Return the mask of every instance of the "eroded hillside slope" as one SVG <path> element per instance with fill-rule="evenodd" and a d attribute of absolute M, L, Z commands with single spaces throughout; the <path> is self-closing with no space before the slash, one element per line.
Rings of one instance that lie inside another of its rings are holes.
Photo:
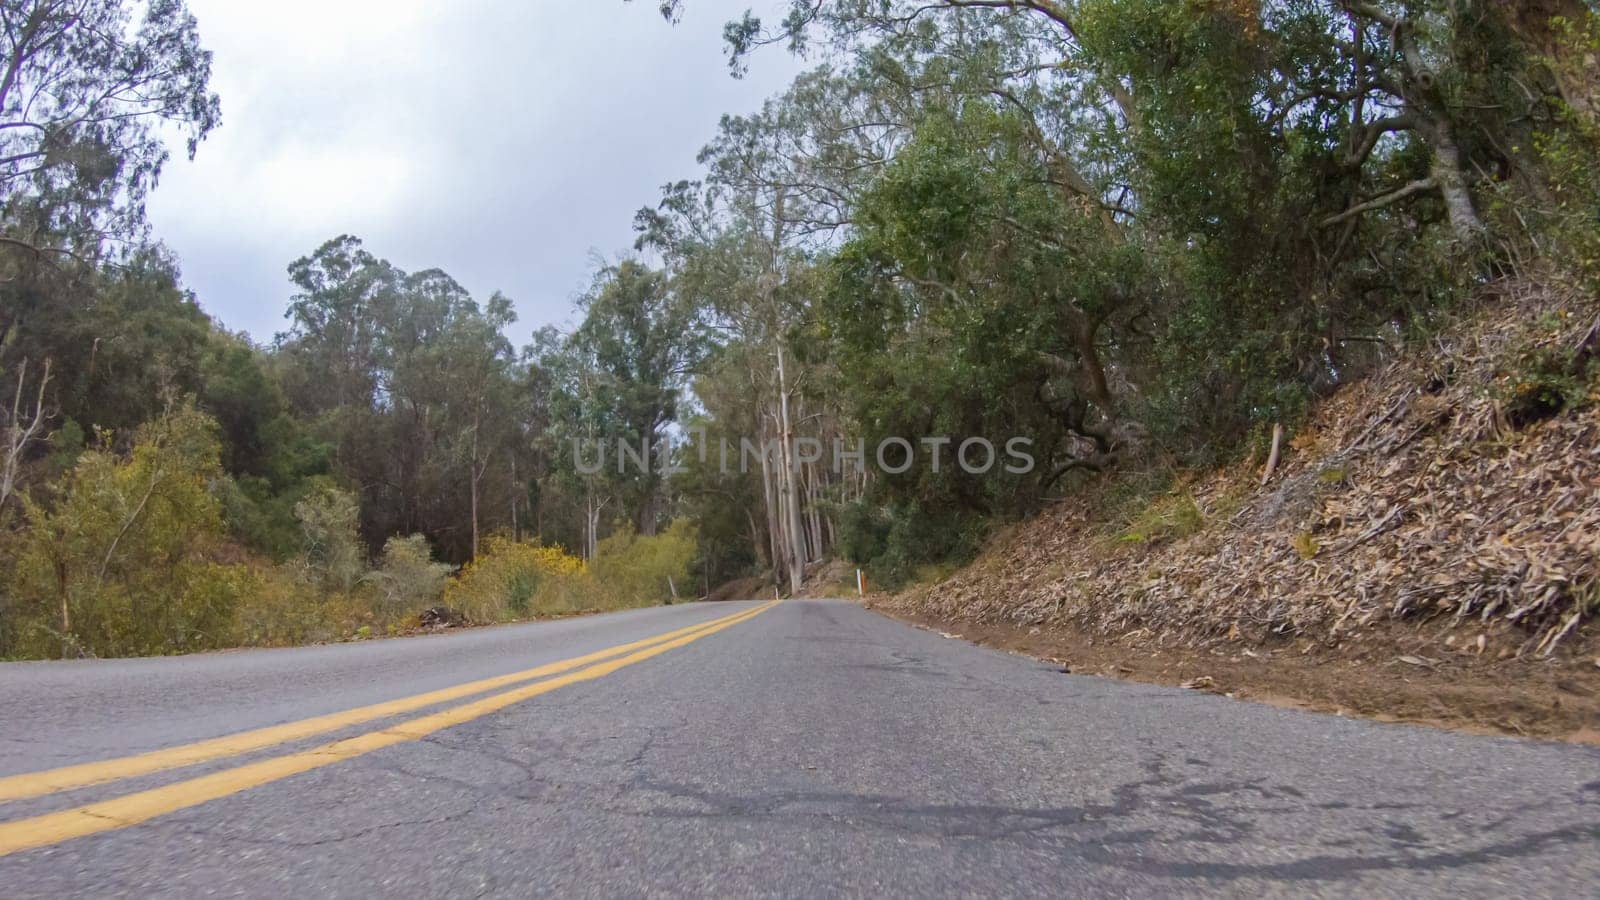
<path fill-rule="evenodd" d="M 1481 725 L 1512 732 L 1589 736 L 1600 721 L 1600 671 L 1591 621 L 1600 608 L 1600 405 L 1597 401 L 1600 337 L 1595 298 L 1576 288 L 1555 289 L 1520 279 L 1496 284 L 1479 305 L 1428 343 L 1324 402 L 1287 442 L 1282 462 L 1263 486 L 1263 456 L 1229 469 L 1178 475 L 1171 490 L 1133 502 L 1115 502 L 1116 482 L 1098 485 L 995 538 L 977 562 L 940 583 L 873 601 L 887 611 L 1065 661 L 1071 666 L 1401 718 Z"/>

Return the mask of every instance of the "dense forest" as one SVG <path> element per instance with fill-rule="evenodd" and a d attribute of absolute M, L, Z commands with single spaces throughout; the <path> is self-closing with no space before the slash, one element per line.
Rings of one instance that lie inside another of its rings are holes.
<path fill-rule="evenodd" d="M 779 23 L 747 16 L 725 28 L 733 76 L 764 52 L 800 53 L 813 66 L 758 110 L 726 115 L 685 178 L 640 201 L 636 253 L 598 268 L 571 330 L 519 328 L 506 296 L 473 296 L 442 270 L 403 272 L 353 235 L 337 236 L 288 264 L 285 331 L 255 343 L 208 316 L 143 214 L 176 132 L 192 157 L 222 117 L 199 24 L 180 0 L 0 0 L 0 396 L 0 657 L 137 654 L 342 637 L 401 627 L 425 610 L 483 621 L 703 595 L 727 580 L 757 576 L 794 591 L 818 562 L 843 557 L 889 587 L 973 554 L 989 531 L 1087 485 L 1137 472 L 1214 465 L 1259 449 L 1312 405 L 1427 335 L 1439 315 L 1513 273 L 1595 286 L 1600 270 L 1600 20 L 1587 0 L 883 0 L 797 1 Z M 1554 363 L 1531 376 L 1512 401 L 1534 414 L 1583 401 L 1572 371 Z M 971 438 L 1001 446 L 1023 436 L 1036 466 L 971 473 L 954 458 Z M 871 464 L 898 437 L 915 465 Z"/>

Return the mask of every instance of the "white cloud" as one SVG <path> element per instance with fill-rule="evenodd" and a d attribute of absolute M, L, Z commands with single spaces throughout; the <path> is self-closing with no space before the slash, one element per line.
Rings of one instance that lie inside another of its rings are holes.
<path fill-rule="evenodd" d="M 278 330 L 290 288 L 283 273 L 287 263 L 341 232 L 360 235 L 371 250 L 406 268 L 443 267 L 478 294 L 501 288 L 517 300 L 522 320 L 516 340 L 537 325 L 566 318 L 570 294 L 587 284 L 590 249 L 612 254 L 630 244 L 632 211 L 655 200 L 662 182 L 695 175 L 694 156 L 724 112 L 748 111 L 787 82 L 799 65 L 776 52 L 761 58 L 746 81 L 728 78 L 720 50 L 721 23 L 741 13 L 748 0 L 702 0 L 676 29 L 658 19 L 654 2 L 477 0 L 447 4 L 393 0 L 291 0 L 269 4 L 219 0 L 191 0 L 204 42 L 215 54 L 214 87 L 223 98 L 223 122 L 191 163 L 176 154 L 150 204 L 156 233 L 179 254 L 187 280 L 210 311 L 261 340 Z"/>

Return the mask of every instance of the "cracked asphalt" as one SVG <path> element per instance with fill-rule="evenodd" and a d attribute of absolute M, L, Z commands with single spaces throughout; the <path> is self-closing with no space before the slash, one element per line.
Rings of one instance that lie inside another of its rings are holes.
<path fill-rule="evenodd" d="M 572 684 L 463 725 L 124 828 L 0 857 L 0 896 L 212 896 L 849 895 L 1115 896 L 1190 895 L 1459 897 L 1463 896 L 1600 896 L 1600 749 L 1453 733 L 1286 710 L 1176 689 L 1061 674 L 1048 665 L 907 627 L 845 602 L 789 600 L 743 623 L 591 681 Z M 577 619 L 362 644 L 140 660 L 0 665 L 0 776 L 108 758 L 392 699 L 538 665 L 712 619 L 755 604 L 692 604 Z M 320 739 L 135 779 L 0 805 L 0 821 L 36 815 L 306 747 Z"/>

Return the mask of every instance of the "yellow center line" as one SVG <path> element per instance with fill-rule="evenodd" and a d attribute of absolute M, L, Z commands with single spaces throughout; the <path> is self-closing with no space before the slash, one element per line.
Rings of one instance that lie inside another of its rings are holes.
<path fill-rule="evenodd" d="M 417 740 L 449 727 L 462 724 L 567 685 L 592 680 L 685 645 L 759 615 L 778 603 L 774 600 L 756 608 L 712 623 L 703 629 L 571 673 L 493 695 L 390 726 L 301 751 L 246 764 L 223 771 L 97 803 L 7 823 L 0 824 L 0 856 L 145 822 L 150 819 L 404 742 Z"/>
<path fill-rule="evenodd" d="M 55 769 L 0 778 L 0 803 L 80 788 L 237 755 L 400 714 L 533 679 L 554 675 L 738 618 L 742 612 L 579 656 L 516 672 L 407 697 L 320 716 L 120 758 L 68 766 Z"/>

